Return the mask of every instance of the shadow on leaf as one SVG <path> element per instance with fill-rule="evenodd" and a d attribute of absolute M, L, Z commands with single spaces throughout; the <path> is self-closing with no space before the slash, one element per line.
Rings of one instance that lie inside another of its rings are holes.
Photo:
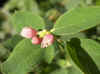
<path fill-rule="evenodd" d="M 72 59 L 79 68 L 86 74 L 100 74 L 100 72 L 97 67 L 95 63 L 92 59 L 90 55 L 88 55 L 88 53 L 81 47 L 81 43 L 79 39 L 78 38 L 74 38 L 72 39 L 68 42 L 67 43 L 67 51 L 68 51 L 70 56 L 71 56 Z"/>

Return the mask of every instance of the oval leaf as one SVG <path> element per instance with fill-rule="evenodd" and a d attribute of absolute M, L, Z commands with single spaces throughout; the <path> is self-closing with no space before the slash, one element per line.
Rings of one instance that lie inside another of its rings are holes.
<path fill-rule="evenodd" d="M 33 70 L 37 63 L 38 65 L 41 60 L 43 55 L 43 50 L 39 47 L 41 46 L 36 45 L 38 46 L 32 44 L 30 40 L 24 39 L 26 40 L 23 40 L 16 46 L 14 50 L 10 56 L 7 60 L 7 61 L 4 62 L 1 66 L 2 72 L 5 74 L 28 74 L 26 73 L 30 71 Z"/>
<path fill-rule="evenodd" d="M 51 47 L 50 45 L 47 49 L 46 47 L 44 53 L 44 58 L 47 63 L 51 63 L 55 56 L 55 50 L 52 44 Z"/>
<path fill-rule="evenodd" d="M 31 12 L 25 11 L 26 12 L 22 11 L 21 12 L 17 12 L 11 17 L 11 21 L 15 28 L 17 32 L 19 32 L 23 29 L 22 28 L 26 26 L 31 27 L 36 29 L 40 29 L 44 28 L 44 26 L 45 24 L 43 19 L 39 16 L 38 15 Z"/>
<path fill-rule="evenodd" d="M 55 34 L 60 35 L 71 35 L 85 30 L 93 27 L 97 25 L 98 24 L 100 24 L 100 7 L 86 7 L 82 8 L 75 8 L 68 12 L 67 12 L 58 19 L 54 27 L 55 29 Z"/>
<path fill-rule="evenodd" d="M 83 38 L 80 39 L 81 43 L 81 47 L 85 49 L 85 50 L 92 58 L 98 67 L 100 71 L 100 44 L 93 40 L 89 39 L 81 39 Z"/>
<path fill-rule="evenodd" d="M 69 55 L 70 55 L 72 59 L 79 68 L 86 74 L 99 74 L 100 72 L 97 66 L 94 61 L 88 53 L 80 46 L 81 44 L 80 40 L 76 38 L 73 38 L 73 40 L 72 38 L 70 42 L 67 42 L 67 49 L 69 53 Z M 88 44 L 87 45 L 88 47 Z"/>

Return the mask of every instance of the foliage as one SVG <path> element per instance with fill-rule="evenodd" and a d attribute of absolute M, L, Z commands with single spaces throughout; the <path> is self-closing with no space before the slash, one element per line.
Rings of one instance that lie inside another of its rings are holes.
<path fill-rule="evenodd" d="M 84 74 L 100 74 L 100 24 L 100 1 L 98 0 L 19 0 L 9 0 L 0 10 L 0 69 L 1 73 L 0 74 Z M 26 39 L 20 36 L 20 33 L 22 29 L 27 26 L 35 29 L 39 32 L 38 37 L 40 36 L 40 32 L 44 32 L 41 34 L 45 35 L 45 33 L 51 33 L 54 37 L 54 43 L 46 48 L 41 48 L 41 46 L 32 44 L 31 39 Z"/>

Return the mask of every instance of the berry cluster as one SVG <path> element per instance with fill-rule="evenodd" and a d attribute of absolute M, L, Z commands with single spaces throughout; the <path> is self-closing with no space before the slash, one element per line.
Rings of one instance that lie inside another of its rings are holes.
<path fill-rule="evenodd" d="M 38 32 L 37 30 L 33 29 L 30 27 L 24 27 L 21 32 L 22 33 L 20 33 L 22 37 L 29 38 L 33 39 L 32 40 L 32 44 L 38 45 L 36 44 L 41 44 L 41 48 L 45 48 L 53 44 L 54 40 L 54 36 L 53 35 L 49 33 L 44 31 Z"/>

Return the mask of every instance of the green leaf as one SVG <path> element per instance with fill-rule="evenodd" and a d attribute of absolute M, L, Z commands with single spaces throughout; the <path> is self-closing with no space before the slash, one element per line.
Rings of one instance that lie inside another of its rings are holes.
<path fill-rule="evenodd" d="M 19 1 L 17 0 L 12 0 L 8 1 L 4 6 L 3 9 L 8 11 L 15 8 L 17 5 L 18 3 L 19 5 Z"/>
<path fill-rule="evenodd" d="M 26 0 L 24 1 L 25 5 L 27 11 L 28 10 L 35 12 L 33 13 L 39 13 L 39 10 L 37 4 L 35 0 L 29 0 L 31 1 Z"/>
<path fill-rule="evenodd" d="M 86 0 L 87 5 L 93 5 L 94 1 L 93 3 L 93 0 Z"/>
<path fill-rule="evenodd" d="M 18 35 L 14 35 L 14 36 L 7 40 L 2 43 L 3 46 L 8 49 L 13 49 L 17 44 L 18 43 L 23 39 L 22 37 Z"/>
<path fill-rule="evenodd" d="M 79 6 L 83 2 L 83 0 L 65 0 L 64 4 L 66 5 L 66 7 L 67 9 L 71 9 L 76 7 Z M 65 4 L 66 3 L 66 4 Z"/>
<path fill-rule="evenodd" d="M 100 40 L 100 37 L 99 37 L 96 39 Z"/>
<path fill-rule="evenodd" d="M 2 73 L 7 74 L 28 74 L 26 73 L 34 69 L 35 66 L 36 68 L 36 65 L 40 63 L 41 59 L 42 59 L 43 53 L 44 50 L 40 48 L 41 47 L 37 45 L 37 46 L 32 44 L 30 40 L 27 39 L 23 40 L 16 46 L 14 50 L 10 56 L 7 60 L 8 61 L 6 61 L 1 65 Z"/>
<path fill-rule="evenodd" d="M 7 58 L 10 52 L 10 51 L 5 48 L 1 43 L 0 45 L 0 60 L 3 60 Z"/>
<path fill-rule="evenodd" d="M 99 74 L 100 72 L 94 61 L 90 55 L 79 45 L 81 44 L 79 39 L 75 38 L 73 38 L 73 40 L 72 38 L 70 42 L 67 42 L 67 51 L 68 51 L 70 56 L 71 56 L 72 59 L 81 70 L 86 74 Z M 88 47 L 88 44 L 87 45 Z M 95 47 L 95 46 L 94 45 L 94 47 Z M 86 49 L 87 49 L 87 48 L 86 47 Z"/>
<path fill-rule="evenodd" d="M 76 34 L 77 33 L 85 30 L 93 27 L 97 25 L 98 24 L 100 24 L 100 7 L 84 7 L 80 8 L 75 8 L 71 10 L 68 12 L 67 12 L 58 19 L 54 27 L 55 28 L 55 32 L 54 33 L 58 35 L 69 35 Z M 90 12 L 92 13 L 89 13 Z"/>
<path fill-rule="evenodd" d="M 29 0 L 31 1 L 25 0 L 19 0 L 21 1 L 15 0 L 12 0 L 8 1 L 5 5 L 3 9 L 7 11 L 14 10 L 15 10 L 15 8 L 19 9 L 16 11 L 32 11 L 37 14 L 38 12 L 39 14 L 39 10 L 37 4 L 35 0 Z"/>
<path fill-rule="evenodd" d="M 86 35 L 83 33 L 81 32 L 76 34 L 70 35 L 65 35 L 61 37 L 62 40 L 66 40 L 66 41 L 71 39 L 72 38 L 86 38 Z"/>
<path fill-rule="evenodd" d="M 58 69 L 53 72 L 49 74 L 68 74 L 68 71 L 65 69 Z"/>
<path fill-rule="evenodd" d="M 6 15 L 0 10 L 0 31 L 2 28 L 2 24 L 6 19 Z"/>
<path fill-rule="evenodd" d="M 79 71 L 79 70 L 72 66 L 73 67 L 70 67 L 66 69 L 62 68 L 63 69 L 58 69 L 50 73 L 51 74 L 81 74 L 83 73 Z"/>
<path fill-rule="evenodd" d="M 100 0 L 96 0 L 96 5 L 100 5 Z"/>
<path fill-rule="evenodd" d="M 89 54 L 96 64 L 98 67 L 100 71 L 100 44 L 93 40 L 89 39 L 82 39 L 81 37 L 80 41 L 81 39 L 81 47 L 85 49 L 85 51 Z"/>
<path fill-rule="evenodd" d="M 50 45 L 47 49 L 46 47 L 44 53 L 44 58 L 47 63 L 51 63 L 55 56 L 55 50 L 52 44 L 51 47 Z"/>
<path fill-rule="evenodd" d="M 51 3 L 54 4 L 62 2 L 64 0 L 50 0 Z"/>
<path fill-rule="evenodd" d="M 69 67 L 71 68 L 68 68 L 68 74 L 83 74 L 81 71 L 73 67 Z"/>
<path fill-rule="evenodd" d="M 17 12 L 11 17 L 11 21 L 15 28 L 17 32 L 19 32 L 23 29 L 22 28 L 26 26 L 31 27 L 37 29 L 43 29 L 45 25 L 45 24 L 42 18 L 38 15 L 28 11 L 19 11 L 21 12 Z"/>

